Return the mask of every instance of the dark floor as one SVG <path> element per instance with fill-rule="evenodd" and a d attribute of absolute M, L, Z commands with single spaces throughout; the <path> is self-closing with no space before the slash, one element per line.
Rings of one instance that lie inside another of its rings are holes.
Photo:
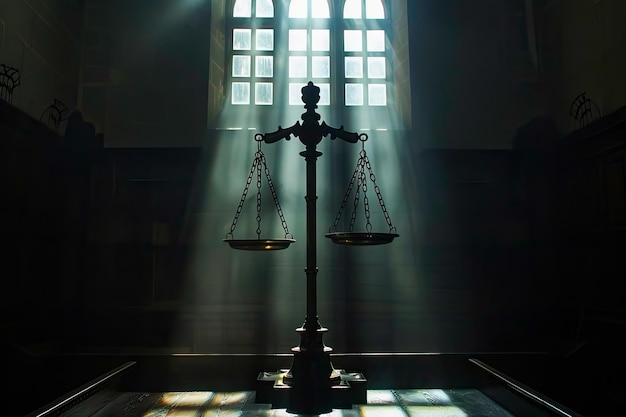
<path fill-rule="evenodd" d="M 507 415 L 503 414 L 467 414 L 468 407 L 462 399 L 470 399 L 478 404 L 481 392 L 495 398 L 490 391 L 496 381 L 483 375 L 468 359 L 477 358 L 549 398 L 585 416 L 619 416 L 626 408 L 626 398 L 620 394 L 624 391 L 623 366 L 616 362 L 611 367 L 611 360 L 617 356 L 584 350 L 566 358 L 537 353 L 381 354 L 349 354 L 332 356 L 333 365 L 348 372 L 361 372 L 367 377 L 368 404 L 359 410 L 361 415 L 385 415 L 420 416 L 427 411 L 433 416 L 480 415 Z M 221 398 L 241 398 L 247 414 L 279 415 L 281 409 L 269 411 L 253 403 L 257 377 L 260 371 L 274 371 L 291 366 L 292 355 L 74 355 L 51 357 L 28 357 L 16 352 L 5 352 L 4 359 L 3 379 L 10 382 L 5 394 L 14 400 L 3 410 L 10 415 L 23 415 L 31 412 L 127 361 L 137 362 L 124 376 L 119 389 L 119 403 L 141 404 L 144 417 L 213 415 L 223 404 Z M 388 398 L 389 408 L 366 408 L 380 402 Z M 180 406 L 196 397 L 195 411 Z M 224 408 L 219 416 L 230 416 L 236 411 Z M 167 409 L 167 400 L 176 408 Z M 431 404 L 418 404 L 426 398 Z M 342 410 L 343 414 L 350 415 L 350 410 Z M 426 410 L 418 407 L 431 407 Z"/>
<path fill-rule="evenodd" d="M 255 393 L 250 391 L 230 392 L 215 392 L 199 391 L 194 392 L 139 393 L 137 392 L 125 393 L 111 401 L 103 399 L 93 398 L 87 403 L 61 415 L 65 417 L 81 415 L 82 413 L 96 417 L 122 416 L 129 417 L 183 416 L 262 417 L 271 417 L 294 416 L 283 409 L 271 409 L 270 405 L 255 404 Z M 513 415 L 477 389 L 432 389 L 416 390 L 368 390 L 367 404 L 354 405 L 353 409 L 340 409 L 321 416 L 345 417 L 397 417 L 462 417 L 485 416 L 514 417 Z M 100 409 L 92 415 L 89 411 L 89 407 Z"/>

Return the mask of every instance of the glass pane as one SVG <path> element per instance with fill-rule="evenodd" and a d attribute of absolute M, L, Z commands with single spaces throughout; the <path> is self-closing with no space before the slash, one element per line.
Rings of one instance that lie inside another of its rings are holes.
<path fill-rule="evenodd" d="M 273 102 L 273 83 L 255 83 L 255 104 L 260 105 L 271 105 Z"/>
<path fill-rule="evenodd" d="M 386 84 L 369 84 L 368 87 L 368 102 L 370 106 L 386 106 L 387 103 L 386 98 Z"/>
<path fill-rule="evenodd" d="M 386 61 L 385 57 L 368 57 L 368 78 L 380 78 L 384 79 L 386 76 Z"/>
<path fill-rule="evenodd" d="M 307 0 L 291 0 L 289 8 L 289 18 L 307 18 Z"/>
<path fill-rule="evenodd" d="M 383 4 L 381 0 L 366 0 L 366 19 L 384 19 L 384 9 Z"/>
<path fill-rule="evenodd" d="M 345 57 L 345 74 L 346 78 L 363 78 L 363 57 Z"/>
<path fill-rule="evenodd" d="M 251 29 L 233 29 L 233 50 L 251 50 Z"/>
<path fill-rule="evenodd" d="M 327 29 L 313 29 L 312 32 L 312 51 L 330 51 L 330 31 Z"/>
<path fill-rule="evenodd" d="M 307 51 L 307 30 L 299 29 L 289 29 L 289 51 Z"/>
<path fill-rule="evenodd" d="M 256 0 L 256 17 L 266 18 L 269 17 L 273 17 L 274 11 L 272 0 Z"/>
<path fill-rule="evenodd" d="M 348 106 L 356 106 L 363 105 L 363 85 L 359 84 L 345 84 L 345 104 Z"/>
<path fill-rule="evenodd" d="M 246 55 L 233 55 L 233 62 L 232 77 L 250 77 L 250 73 L 251 57 Z"/>
<path fill-rule="evenodd" d="M 362 51 L 362 32 L 359 30 L 344 30 L 344 51 L 354 52 Z"/>
<path fill-rule="evenodd" d="M 385 51 L 385 30 L 367 30 L 367 52 L 380 52 Z"/>
<path fill-rule="evenodd" d="M 329 6 L 327 0 L 312 0 L 312 18 L 330 18 Z"/>
<path fill-rule="evenodd" d="M 326 83 L 321 83 L 316 85 L 320 88 L 320 99 L 318 103 L 318 105 L 330 105 L 330 84 Z"/>
<path fill-rule="evenodd" d="M 313 56 L 312 59 L 312 76 L 316 78 L 330 78 L 330 57 L 326 56 Z"/>
<path fill-rule="evenodd" d="M 307 77 L 307 56 L 289 56 L 289 77 L 294 78 L 302 78 Z"/>
<path fill-rule="evenodd" d="M 273 50 L 274 42 L 273 33 L 273 29 L 256 29 L 256 50 L 269 51 Z"/>
<path fill-rule="evenodd" d="M 231 99 L 232 104 L 250 104 L 250 84 L 246 82 L 242 83 L 243 82 L 233 82 L 232 85 L 232 101 Z"/>
<path fill-rule="evenodd" d="M 304 106 L 304 104 L 302 100 L 302 94 L 301 90 L 304 85 L 306 84 L 298 83 L 290 83 L 289 86 L 289 104 L 292 105 L 300 105 Z"/>
<path fill-rule="evenodd" d="M 349 19 L 353 18 L 358 19 L 362 18 L 361 0 L 346 0 L 344 5 L 343 16 L 344 18 Z"/>
<path fill-rule="evenodd" d="M 251 17 L 251 0 L 236 0 L 235 3 L 233 11 L 233 17 Z"/>
<path fill-rule="evenodd" d="M 255 77 L 273 77 L 273 56 L 257 56 L 255 59 Z"/>

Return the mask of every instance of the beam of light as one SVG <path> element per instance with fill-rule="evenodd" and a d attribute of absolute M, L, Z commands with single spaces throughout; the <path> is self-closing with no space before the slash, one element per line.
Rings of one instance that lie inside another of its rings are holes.
<path fill-rule="evenodd" d="M 194 249 L 184 283 L 190 305 L 181 315 L 187 323 L 179 331 L 192 347 L 192 352 L 231 353 L 287 352 L 299 339 L 293 330 L 302 323 L 305 313 L 305 200 L 305 162 L 298 154 L 304 147 L 297 139 L 262 145 L 286 221 L 296 242 L 283 251 L 251 252 L 233 250 L 221 242 L 230 228 L 257 144 L 253 139 L 253 133 L 266 133 L 299 121 L 304 106 L 290 106 L 286 100 L 275 99 L 273 106 L 230 106 L 213 125 L 224 128 L 208 132 L 204 164 L 198 182 L 199 207 L 193 209 L 189 216 L 190 244 Z M 344 249 L 330 243 L 323 237 L 334 218 L 361 145 L 325 138 L 318 148 L 324 154 L 317 162 L 317 206 L 318 292 L 320 321 L 331 329 L 330 337 L 345 347 L 349 338 L 360 341 L 362 334 L 347 335 L 333 328 L 348 329 L 350 320 L 358 320 L 364 310 L 370 319 L 380 324 L 386 319 L 393 322 L 385 350 L 421 350 L 418 344 L 408 346 L 402 334 L 411 328 L 411 318 L 418 309 L 415 240 L 410 231 L 415 222 L 415 193 L 410 175 L 415 168 L 407 141 L 413 140 L 402 131 L 405 127 L 400 115 L 384 106 L 343 109 L 332 106 L 322 106 L 317 110 L 323 121 L 334 127 L 344 126 L 349 132 L 369 128 L 370 139 L 365 145 L 392 222 L 402 237 L 388 247 Z M 252 183 L 233 238 L 256 238 L 255 204 L 256 184 Z M 282 238 L 282 232 L 267 185 L 264 181 L 262 209 L 262 238 Z M 386 232 L 388 227 L 378 204 L 373 186 L 368 190 L 374 231 Z M 386 295 L 369 291 L 378 287 L 389 293 L 400 294 L 397 303 L 381 303 L 368 307 L 369 300 Z M 287 91 L 289 79 L 285 77 L 274 79 L 274 91 Z M 373 268 L 358 278 L 351 271 L 356 262 Z M 289 22 L 285 19 L 274 23 L 275 33 L 287 33 Z M 353 293 L 368 295 L 357 306 L 345 302 Z M 353 345 L 356 350 L 380 351 L 380 345 Z M 231 103 L 230 89 L 226 88 L 225 103 Z M 365 324 L 355 331 L 370 333 Z"/>
<path fill-rule="evenodd" d="M 305 243 L 304 160 L 297 153 L 304 148 L 297 140 L 262 146 L 290 229 L 297 241 L 288 249 L 265 255 L 229 249 L 221 240 L 229 230 L 249 169 L 256 145 L 252 138 L 242 132 L 241 136 L 215 138 L 216 145 L 206 165 L 209 171 L 203 188 L 204 200 L 194 215 L 192 240 L 196 249 L 188 272 L 187 291 L 199 314 L 192 319 L 191 336 L 194 352 L 285 352 L 298 342 L 294 330 L 304 318 L 305 283 L 303 269 L 305 262 Z M 374 340 L 361 338 L 371 351 L 416 350 L 420 345 L 395 345 L 407 340 L 398 316 L 405 321 L 410 319 L 416 309 L 414 271 L 408 266 L 415 260 L 411 236 L 402 234 L 407 219 L 401 217 L 398 229 L 405 240 L 400 248 L 394 244 L 383 247 L 355 248 L 352 253 L 367 254 L 358 262 L 367 268 L 361 275 L 362 280 L 354 281 L 346 290 L 354 294 L 349 304 L 361 293 L 366 295 L 359 306 L 348 306 L 357 317 L 367 317 L 368 321 L 357 330 L 368 335 L 368 324 L 377 323 L 376 328 L 391 317 L 393 331 L 386 345 L 372 345 Z M 351 167 L 358 153 L 358 146 L 326 140 L 319 148 L 325 153 L 318 161 L 318 235 L 320 304 L 326 303 L 326 308 L 320 311 L 320 320 L 332 328 L 346 326 L 336 321 L 349 319 L 336 316 L 336 308 L 326 302 L 333 291 L 333 282 L 344 279 L 341 272 L 327 263 L 343 249 L 329 243 L 322 237 L 334 217 L 339 199 L 329 196 L 335 188 L 342 193 L 347 180 L 331 169 L 333 159 L 340 155 L 335 148 L 342 147 L 349 154 Z M 373 137 L 366 144 L 377 180 L 393 221 L 395 212 L 405 213 L 402 181 L 398 157 L 403 151 L 392 139 Z M 247 238 L 255 237 L 255 185 L 252 183 L 234 237 Z M 271 200 L 264 200 L 262 228 L 274 237 L 282 232 Z M 366 304 L 386 294 L 398 294 L 400 307 L 390 304 L 381 311 Z M 387 226 L 381 213 L 375 193 L 369 188 L 373 223 L 385 231 Z M 331 336 L 342 346 L 344 335 L 337 333 Z M 263 195 L 270 196 L 265 182 Z M 346 304 L 340 296 L 336 302 Z"/>
<path fill-rule="evenodd" d="M 224 353 L 228 351 L 228 345 L 235 339 L 232 334 L 237 333 L 236 329 L 227 327 L 233 322 L 241 319 L 240 315 L 252 314 L 258 307 L 251 302 L 246 311 L 238 311 L 232 306 L 241 304 L 233 294 L 239 284 L 239 291 L 248 291 L 245 285 L 238 283 L 240 273 L 252 275 L 250 264 L 243 261 L 241 254 L 229 248 L 221 241 L 229 231 L 243 188 L 256 146 L 249 133 L 240 132 L 219 132 L 211 138 L 213 147 L 208 149 L 204 154 L 205 161 L 200 167 L 197 189 L 199 203 L 188 216 L 187 225 L 189 232 L 189 244 L 192 249 L 184 281 L 185 297 L 191 308 L 181 319 L 187 322 L 185 326 L 179 326 L 179 338 L 187 340 L 192 346 L 192 352 L 205 352 Z M 238 232 L 248 232 L 247 225 L 242 224 Z M 250 342 L 244 337 L 239 338 L 244 344 Z M 248 206 L 255 204 L 247 200 Z"/>
<path fill-rule="evenodd" d="M 185 284 L 192 310 L 185 330 L 193 352 L 232 353 L 284 352 L 297 343 L 297 335 L 292 331 L 305 318 L 305 200 L 305 162 L 298 154 L 304 146 L 297 140 L 262 145 L 286 220 L 296 241 L 289 249 L 266 254 L 232 250 L 221 241 L 229 230 L 239 201 L 257 144 L 246 131 L 234 132 L 225 131 L 210 139 L 216 142 L 207 156 L 206 171 L 201 189 L 202 202 L 192 215 L 192 243 L 195 248 Z M 348 179 L 343 173 L 351 169 L 336 170 L 348 154 L 351 167 L 358 156 L 359 145 L 325 139 L 319 148 L 324 154 L 318 161 L 318 262 L 320 269 L 318 284 L 320 320 L 331 329 L 331 338 L 345 345 L 341 331 L 351 319 L 364 324 L 355 330 L 363 335 L 355 338 L 363 342 L 352 345 L 355 351 L 420 351 L 417 335 L 406 336 L 419 309 L 415 267 L 414 236 L 403 232 L 409 230 L 416 196 L 403 189 L 405 184 L 401 174 L 404 165 L 402 139 L 393 136 L 393 132 L 375 132 L 365 146 L 391 219 L 402 236 L 391 245 L 350 249 L 348 259 L 341 256 L 346 250 L 328 242 L 323 235 L 333 220 Z M 255 238 L 256 184 L 252 184 L 235 231 L 235 238 Z M 282 237 L 282 231 L 266 182 L 262 192 L 269 200 L 263 200 L 262 237 Z M 386 231 L 387 225 L 380 209 L 374 189 L 370 186 L 369 195 L 374 231 Z M 388 338 L 382 344 L 365 337 L 371 324 L 389 329 Z M 354 261 L 360 263 L 359 278 L 346 281 L 344 266 L 351 269 Z M 345 303 L 346 291 L 351 294 L 352 304 L 342 307 L 350 312 L 347 316 L 335 307 Z M 396 302 L 374 302 L 390 294 L 397 295 Z M 341 282 L 345 291 L 337 295 L 336 286 Z"/>
<path fill-rule="evenodd" d="M 413 162 L 407 155 L 407 136 L 396 131 L 384 132 L 370 132 L 368 141 L 364 145 L 391 220 L 400 235 L 393 243 L 386 245 L 340 249 L 335 247 L 327 248 L 331 256 L 335 255 L 337 264 L 345 266 L 341 282 L 345 284 L 350 303 L 338 303 L 344 310 L 342 317 L 348 322 L 342 326 L 352 331 L 347 344 L 349 351 L 363 352 L 372 350 L 389 352 L 406 351 L 424 351 L 425 346 L 419 342 L 424 335 L 424 326 L 430 326 L 423 322 L 415 326 L 423 307 L 420 303 L 420 278 L 415 265 L 419 255 L 417 234 L 412 227 L 417 210 L 418 196 L 407 175 Z M 370 203 L 372 231 L 387 232 L 388 228 L 373 186 L 368 175 L 368 196 Z M 357 213 L 357 224 L 354 231 L 362 231 L 364 221 L 363 204 L 361 200 Z M 346 154 L 344 165 L 354 166 L 358 150 Z M 343 194 L 351 170 L 344 168 L 343 189 Z M 367 330 L 372 328 L 382 329 L 374 334 Z M 335 195 L 337 207 L 341 201 L 341 196 Z"/>
<path fill-rule="evenodd" d="M 242 353 L 287 351 L 298 341 L 294 330 L 306 314 L 304 310 L 293 313 L 304 301 L 303 279 L 304 253 L 304 159 L 298 155 L 304 146 L 296 140 L 261 145 L 290 233 L 296 238 L 295 247 L 280 251 L 271 251 L 266 254 L 232 250 L 221 241 L 229 231 L 244 187 L 257 144 L 253 139 L 253 134 L 246 130 L 218 130 L 210 139 L 209 149 L 199 183 L 200 207 L 193 212 L 187 224 L 192 231 L 191 243 L 196 248 L 191 257 L 185 285 L 188 298 L 199 313 L 187 337 L 193 339 L 193 351 Z M 284 234 L 264 172 L 262 178 L 262 238 L 283 238 Z M 238 239 L 256 238 L 256 172 L 232 237 Z M 262 109 L 249 109 L 244 119 L 246 124 L 268 123 Z M 239 118 L 234 116 L 225 122 L 235 129 Z M 281 124 L 278 120 L 273 130 Z"/>

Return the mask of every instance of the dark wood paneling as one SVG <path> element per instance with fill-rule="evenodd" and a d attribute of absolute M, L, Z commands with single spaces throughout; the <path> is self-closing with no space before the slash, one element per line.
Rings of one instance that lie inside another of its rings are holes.
<path fill-rule="evenodd" d="M 81 280 L 84 273 L 84 251 L 88 210 L 89 179 L 92 161 L 97 157 L 97 138 L 93 135 L 77 134 L 73 128 L 88 126 L 84 122 L 74 123 L 62 137 L 20 110 L 0 100 L 0 154 L 2 170 L 0 181 L 3 202 L 0 211 L 1 259 L 3 271 L 3 289 L 0 293 L 3 327 L 9 343 L 46 341 L 54 331 L 54 322 L 60 310 L 75 303 L 80 297 Z"/>

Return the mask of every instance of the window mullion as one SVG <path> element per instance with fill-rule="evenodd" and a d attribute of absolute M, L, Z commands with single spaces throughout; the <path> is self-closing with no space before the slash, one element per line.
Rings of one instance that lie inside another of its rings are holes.
<path fill-rule="evenodd" d="M 288 100 L 288 83 L 283 80 L 288 80 L 289 72 L 289 52 L 285 45 L 288 45 L 288 24 L 286 29 L 282 23 L 288 21 L 288 2 L 283 0 L 275 1 L 274 19 L 273 23 L 274 33 L 274 52 L 273 50 L 275 70 L 274 81 L 275 101 L 283 102 L 284 100 Z"/>

